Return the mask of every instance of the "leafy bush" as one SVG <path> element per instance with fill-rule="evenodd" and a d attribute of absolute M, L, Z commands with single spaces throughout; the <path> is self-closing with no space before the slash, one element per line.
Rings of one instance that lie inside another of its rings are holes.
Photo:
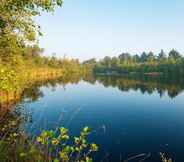
<path fill-rule="evenodd" d="M 16 162 L 92 162 L 92 153 L 98 151 L 98 146 L 94 143 L 90 143 L 87 141 L 87 137 L 90 133 L 90 129 L 88 127 L 84 127 L 80 133 L 80 136 L 71 138 L 68 133 L 68 129 L 62 127 L 57 131 L 42 131 L 42 133 L 34 140 L 32 140 L 27 137 L 23 134 L 12 132 L 7 136 L 0 141 L 0 161 L 5 162 L 9 161 Z M 13 124 L 17 124 L 14 121 Z M 11 121 L 10 126 L 12 123 Z"/>

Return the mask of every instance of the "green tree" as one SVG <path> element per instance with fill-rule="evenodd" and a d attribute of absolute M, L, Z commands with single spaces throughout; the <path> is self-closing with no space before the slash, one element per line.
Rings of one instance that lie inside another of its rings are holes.
<path fill-rule="evenodd" d="M 38 16 L 44 11 L 49 12 L 53 12 L 56 7 L 62 5 L 62 0 L 0 0 L 0 53 L 1 59 L 5 61 L 9 61 L 12 60 L 15 54 L 21 54 L 23 49 L 27 44 L 32 43 L 37 43 L 37 36 L 41 34 L 40 30 L 40 26 L 36 24 L 33 20 L 33 17 Z"/>
<path fill-rule="evenodd" d="M 173 49 L 173 51 L 172 49 L 169 53 L 169 57 L 175 59 L 181 58 L 181 56 L 179 52 Z"/>
<path fill-rule="evenodd" d="M 161 61 L 168 59 L 167 58 L 167 57 L 163 49 L 162 49 L 158 55 L 158 60 Z"/>
<path fill-rule="evenodd" d="M 104 65 L 108 67 L 109 69 L 111 66 L 111 58 L 109 56 L 105 56 L 107 57 L 104 57 L 103 61 Z"/>
<path fill-rule="evenodd" d="M 119 64 L 120 63 L 118 58 L 116 57 L 112 57 L 111 64 L 113 68 L 117 68 Z"/>
<path fill-rule="evenodd" d="M 141 55 L 141 62 L 146 62 L 148 57 L 146 53 L 147 52 L 143 52 Z"/>

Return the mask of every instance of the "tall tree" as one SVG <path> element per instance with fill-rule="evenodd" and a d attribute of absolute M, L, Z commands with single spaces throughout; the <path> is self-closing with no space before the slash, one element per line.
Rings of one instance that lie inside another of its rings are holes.
<path fill-rule="evenodd" d="M 167 57 L 163 49 L 162 49 L 158 55 L 158 60 L 161 61 L 167 58 Z"/>
<path fill-rule="evenodd" d="M 36 24 L 33 20 L 33 17 L 38 16 L 44 11 L 49 12 L 53 12 L 56 7 L 62 5 L 62 0 L 0 0 L 0 56 L 1 56 L 3 60 L 7 61 L 11 59 L 15 54 L 19 54 L 23 51 L 22 50 L 27 44 L 32 43 L 32 44 L 37 42 L 36 39 L 38 35 L 41 35 L 40 28 L 40 26 Z"/>
<path fill-rule="evenodd" d="M 125 62 L 123 63 L 128 63 L 131 59 L 131 55 L 128 53 L 121 53 L 123 54 L 119 55 L 120 62 L 122 63 Z"/>
<path fill-rule="evenodd" d="M 155 57 L 153 52 L 151 51 L 150 51 L 147 56 L 147 61 L 152 62 L 155 60 Z"/>
<path fill-rule="evenodd" d="M 141 62 L 146 62 L 147 61 L 147 57 L 148 57 L 146 53 L 147 52 L 143 52 L 141 55 Z"/>
<path fill-rule="evenodd" d="M 169 53 L 169 57 L 175 59 L 181 58 L 181 56 L 179 52 L 173 49 L 173 51 L 172 49 Z"/>

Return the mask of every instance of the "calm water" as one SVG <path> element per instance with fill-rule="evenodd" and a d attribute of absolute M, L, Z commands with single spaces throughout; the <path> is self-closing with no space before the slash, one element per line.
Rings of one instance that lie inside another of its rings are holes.
<path fill-rule="evenodd" d="M 153 162 L 158 161 L 158 152 L 167 152 L 170 157 L 174 157 L 175 161 L 180 162 L 184 161 L 184 99 L 183 86 L 182 82 L 159 80 L 152 79 L 150 80 L 143 79 L 145 80 L 125 78 L 101 77 L 95 78 L 91 78 L 67 80 L 54 83 L 35 87 L 30 90 L 26 93 L 22 102 L 25 108 L 18 108 L 22 114 L 27 114 L 29 119 L 20 126 L 20 128 L 26 130 L 27 133 L 31 135 L 39 134 L 42 129 L 54 129 L 60 126 L 69 127 L 71 135 L 78 135 L 80 129 L 86 126 L 91 127 L 93 131 L 90 136 L 90 140 L 96 142 L 99 146 L 100 150 L 95 157 L 95 161 L 99 162 L 101 160 L 114 162 L 123 161 L 119 159 L 126 159 L 131 156 L 141 153 L 151 153 L 151 157 L 144 161 Z"/>

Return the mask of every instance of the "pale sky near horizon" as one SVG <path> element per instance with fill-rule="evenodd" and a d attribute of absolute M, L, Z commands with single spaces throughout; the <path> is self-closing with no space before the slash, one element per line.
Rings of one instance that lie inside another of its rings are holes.
<path fill-rule="evenodd" d="M 162 48 L 167 52 L 174 48 L 184 54 L 184 0 L 99 0 L 64 0 L 62 8 L 58 8 L 54 14 L 52 15 L 44 13 L 41 17 L 37 18 L 37 22 L 41 25 L 44 36 L 40 38 L 40 46 L 45 48 L 45 54 L 50 55 L 55 52 L 58 57 L 66 55 L 69 57 L 78 58 L 82 60 L 88 59 L 93 57 L 98 58 L 102 58 L 107 55 L 110 56 L 116 56 L 123 52 L 129 52 L 133 54 L 151 51 L 158 53 Z"/>

